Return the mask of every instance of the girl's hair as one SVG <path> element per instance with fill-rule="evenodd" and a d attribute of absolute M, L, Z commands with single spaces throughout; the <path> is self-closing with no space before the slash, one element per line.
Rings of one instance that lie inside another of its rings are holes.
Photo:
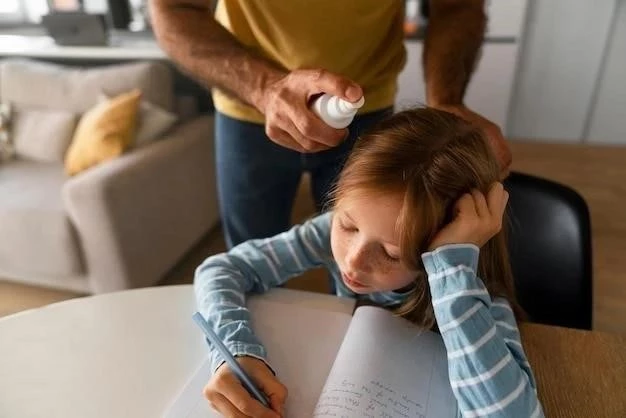
<path fill-rule="evenodd" d="M 400 112 L 388 117 L 358 139 L 340 175 L 331 200 L 335 206 L 345 197 L 354 193 L 402 193 L 403 203 L 397 226 L 400 238 L 401 260 L 408 267 L 419 272 L 413 289 L 404 303 L 396 309 L 396 313 L 428 328 L 435 324 L 431 298 L 421 254 L 427 251 L 429 244 L 441 228 L 452 220 L 454 204 L 464 194 L 475 188 L 486 194 L 490 186 L 500 179 L 498 164 L 482 132 L 453 114 L 431 108 L 418 108 Z M 481 248 L 477 274 L 484 282 L 491 296 L 502 296 L 508 300 L 519 318 L 524 314 L 516 303 L 504 227 L 500 232 Z"/>

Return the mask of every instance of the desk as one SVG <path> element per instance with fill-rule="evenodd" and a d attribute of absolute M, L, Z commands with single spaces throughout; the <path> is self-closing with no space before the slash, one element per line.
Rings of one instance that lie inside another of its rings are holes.
<path fill-rule="evenodd" d="M 72 300 L 17 314 L 0 319 L 0 416 L 14 418 L 96 418 L 113 417 L 154 418 L 160 416 L 205 356 L 206 348 L 190 318 L 194 308 L 192 286 L 185 285 L 141 289 Z M 626 339 L 617 335 L 577 331 L 524 323 L 522 330 L 524 343 L 538 380 L 541 400 L 550 417 L 626 417 Z M 297 303 L 320 309 L 351 312 L 355 301 L 327 295 L 276 288 L 269 296 L 285 303 Z"/>
<path fill-rule="evenodd" d="M 594 331 L 593 332 L 533 324 L 521 324 L 520 329 L 525 350 L 538 382 L 538 392 L 547 417 L 626 417 L 626 337 Z"/>

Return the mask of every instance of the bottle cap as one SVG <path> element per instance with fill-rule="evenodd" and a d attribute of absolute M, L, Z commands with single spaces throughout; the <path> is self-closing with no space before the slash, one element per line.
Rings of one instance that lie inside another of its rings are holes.
<path fill-rule="evenodd" d="M 358 101 L 353 103 L 343 99 L 337 98 L 337 105 L 338 111 L 344 114 L 350 115 L 354 114 L 357 110 L 363 106 L 365 101 L 363 95 Z"/>

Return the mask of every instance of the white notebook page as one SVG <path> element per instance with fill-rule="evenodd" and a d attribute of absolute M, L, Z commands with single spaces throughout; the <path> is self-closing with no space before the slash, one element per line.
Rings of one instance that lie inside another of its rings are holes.
<path fill-rule="evenodd" d="M 253 328 L 268 351 L 268 359 L 280 380 L 289 390 L 286 406 L 286 416 L 290 418 L 311 417 L 320 393 L 351 319 L 350 314 L 334 312 L 271 301 L 263 298 L 251 298 L 248 303 L 253 319 Z M 202 390 L 208 381 L 211 371 L 208 359 L 199 368 L 165 414 L 164 418 L 211 418 L 221 416 L 209 407 L 202 394 Z M 200 329 L 198 334 L 201 339 Z"/>
<path fill-rule="evenodd" d="M 314 417 L 405 418 L 456 417 L 457 405 L 448 380 L 446 351 L 441 337 L 434 333 L 420 329 L 382 309 L 368 306 L 357 308 L 314 413 Z"/>

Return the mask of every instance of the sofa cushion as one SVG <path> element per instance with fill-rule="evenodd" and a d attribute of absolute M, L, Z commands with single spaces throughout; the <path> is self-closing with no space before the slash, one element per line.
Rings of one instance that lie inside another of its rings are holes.
<path fill-rule="evenodd" d="M 62 162 L 72 139 L 77 121 L 77 115 L 70 111 L 46 109 L 24 109 L 14 112 L 12 123 L 12 136 L 16 154 L 22 158 L 48 162 Z"/>
<path fill-rule="evenodd" d="M 118 157 L 133 144 L 135 136 L 137 116 L 141 95 L 140 90 L 133 90 L 105 102 L 101 102 L 82 116 L 69 149 L 66 156 L 65 162 L 66 174 L 73 175 L 105 161 Z"/>
<path fill-rule="evenodd" d="M 17 159 L 0 166 L 0 238 L 0 265 L 3 271 L 26 275 L 38 275 L 65 277 L 78 275 L 83 271 L 80 253 L 74 229 L 63 207 L 61 190 L 66 178 L 63 172 L 63 165 L 58 163 L 43 163 Z"/>
<path fill-rule="evenodd" d="M 145 99 L 169 111 L 174 110 L 174 102 L 172 78 L 170 68 L 164 63 L 153 61 L 85 68 L 79 67 L 72 67 L 21 59 L 8 59 L 0 62 L 0 101 L 9 102 L 18 107 L 34 107 L 69 110 L 78 113 L 84 113 L 98 103 L 98 97 L 104 91 L 112 97 L 136 88 L 141 90 Z"/>
<path fill-rule="evenodd" d="M 178 120 L 178 116 L 155 105 L 142 98 L 139 108 L 137 124 L 137 130 L 134 142 L 133 147 L 137 148 L 147 145 L 160 138 L 175 125 Z M 110 100 L 110 95 L 103 93 L 98 100 L 103 101 Z"/>

